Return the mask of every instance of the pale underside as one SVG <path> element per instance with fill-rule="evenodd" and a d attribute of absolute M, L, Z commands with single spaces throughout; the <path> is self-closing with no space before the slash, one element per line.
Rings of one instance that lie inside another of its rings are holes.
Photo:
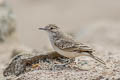
<path fill-rule="evenodd" d="M 67 37 L 65 36 L 62 38 L 61 38 L 54 40 L 52 35 L 49 35 L 52 46 L 55 50 L 56 51 L 60 54 L 66 57 L 72 58 L 80 56 L 88 56 L 92 55 L 93 49 L 92 49 L 89 47 L 81 43 L 78 43 L 76 42 L 68 36 Z"/>
<path fill-rule="evenodd" d="M 88 56 L 90 55 L 86 52 L 82 52 L 80 53 L 76 52 L 72 52 L 61 50 L 61 49 L 57 47 L 53 44 L 54 45 L 52 45 L 55 50 L 56 51 L 60 54 L 66 57 L 70 58 L 74 58 L 80 56 Z"/>

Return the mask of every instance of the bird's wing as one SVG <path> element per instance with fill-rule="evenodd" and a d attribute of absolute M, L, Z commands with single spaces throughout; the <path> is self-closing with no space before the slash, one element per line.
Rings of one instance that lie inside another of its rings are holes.
<path fill-rule="evenodd" d="M 90 53 L 88 52 L 92 53 L 93 49 L 81 43 L 77 43 L 77 42 L 71 40 L 67 40 L 61 39 L 62 40 L 58 40 L 55 44 L 57 46 L 61 49 L 65 51 L 72 52 L 78 52 L 78 53 L 82 52 L 86 52 Z"/>
<path fill-rule="evenodd" d="M 61 40 L 57 40 L 55 44 L 56 46 L 62 50 L 69 52 L 76 52 L 84 55 L 89 56 L 101 63 L 104 64 L 106 63 L 101 59 L 95 56 L 94 57 L 93 51 L 94 53 L 94 50 L 88 46 L 84 45 L 85 44 L 74 42 L 76 41 L 71 40 L 59 39 Z M 86 53 L 83 53 L 84 52 Z"/>

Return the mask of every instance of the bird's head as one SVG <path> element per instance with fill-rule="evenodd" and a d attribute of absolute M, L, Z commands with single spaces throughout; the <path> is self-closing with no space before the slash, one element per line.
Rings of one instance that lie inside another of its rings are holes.
<path fill-rule="evenodd" d="M 48 32 L 57 32 L 59 29 L 59 27 L 54 24 L 50 24 L 48 25 L 43 28 L 39 28 L 39 30 L 44 30 Z"/>

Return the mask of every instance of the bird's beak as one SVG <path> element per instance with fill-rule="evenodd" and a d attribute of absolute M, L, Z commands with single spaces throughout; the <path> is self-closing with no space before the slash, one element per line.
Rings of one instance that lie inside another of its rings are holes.
<path fill-rule="evenodd" d="M 47 30 L 44 28 L 37 28 L 40 30 Z"/>

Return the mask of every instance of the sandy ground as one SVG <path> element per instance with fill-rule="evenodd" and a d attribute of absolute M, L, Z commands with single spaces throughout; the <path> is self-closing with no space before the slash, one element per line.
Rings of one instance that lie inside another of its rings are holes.
<path fill-rule="evenodd" d="M 119 38 L 120 32 L 120 15 L 119 17 L 120 9 L 120 1 L 104 0 L 98 1 L 94 0 L 92 1 L 86 0 L 88 1 L 76 0 L 65 0 L 67 1 L 62 0 L 58 1 L 54 0 L 50 1 L 44 0 L 34 0 L 36 1 L 30 0 L 9 0 L 8 2 L 12 7 L 16 15 L 17 23 L 17 32 L 20 43 L 18 43 L 14 42 L 14 39 L 11 40 L 4 44 L 0 44 L 0 72 L 1 76 L 5 65 L 9 62 L 11 54 L 11 50 L 15 47 L 17 46 L 17 47 L 21 45 L 21 43 L 32 48 L 40 50 L 41 49 L 46 47 L 47 46 L 48 48 L 51 47 L 48 38 L 47 34 L 44 32 L 40 32 L 40 31 L 36 29 L 40 26 L 44 26 L 50 23 L 54 23 L 61 27 L 63 31 L 69 32 L 74 34 L 76 39 L 81 42 L 84 42 L 88 44 L 94 48 L 97 52 L 100 52 L 97 54 L 103 57 L 103 59 L 106 59 L 106 56 L 104 57 L 102 56 L 107 55 L 109 56 L 107 53 L 111 52 L 115 57 L 111 60 L 115 61 L 116 56 L 120 56 L 120 36 Z M 30 74 L 31 75 L 36 72 L 35 76 L 36 75 L 40 75 L 40 73 L 42 73 L 42 71 L 34 71 L 34 72 L 23 75 L 21 77 L 25 76 L 29 74 L 29 76 L 24 78 L 31 78 Z M 64 76 L 63 80 L 67 78 L 65 76 L 69 77 L 70 76 L 75 74 L 73 73 L 69 75 L 69 70 L 68 72 L 66 71 L 65 75 L 61 75 L 60 77 L 56 78 L 57 79 L 59 80 L 59 78 Z M 52 72 L 48 72 L 44 73 L 47 74 L 52 73 L 51 77 L 50 75 L 46 76 L 52 78 L 52 79 L 49 80 L 53 80 L 52 76 L 53 74 L 55 78 L 57 75 Z M 75 73 L 78 74 L 82 74 L 80 71 L 79 73 Z M 42 75 L 41 76 L 36 79 L 39 79 Z M 65 71 L 61 72 L 64 73 L 64 72 Z"/>

